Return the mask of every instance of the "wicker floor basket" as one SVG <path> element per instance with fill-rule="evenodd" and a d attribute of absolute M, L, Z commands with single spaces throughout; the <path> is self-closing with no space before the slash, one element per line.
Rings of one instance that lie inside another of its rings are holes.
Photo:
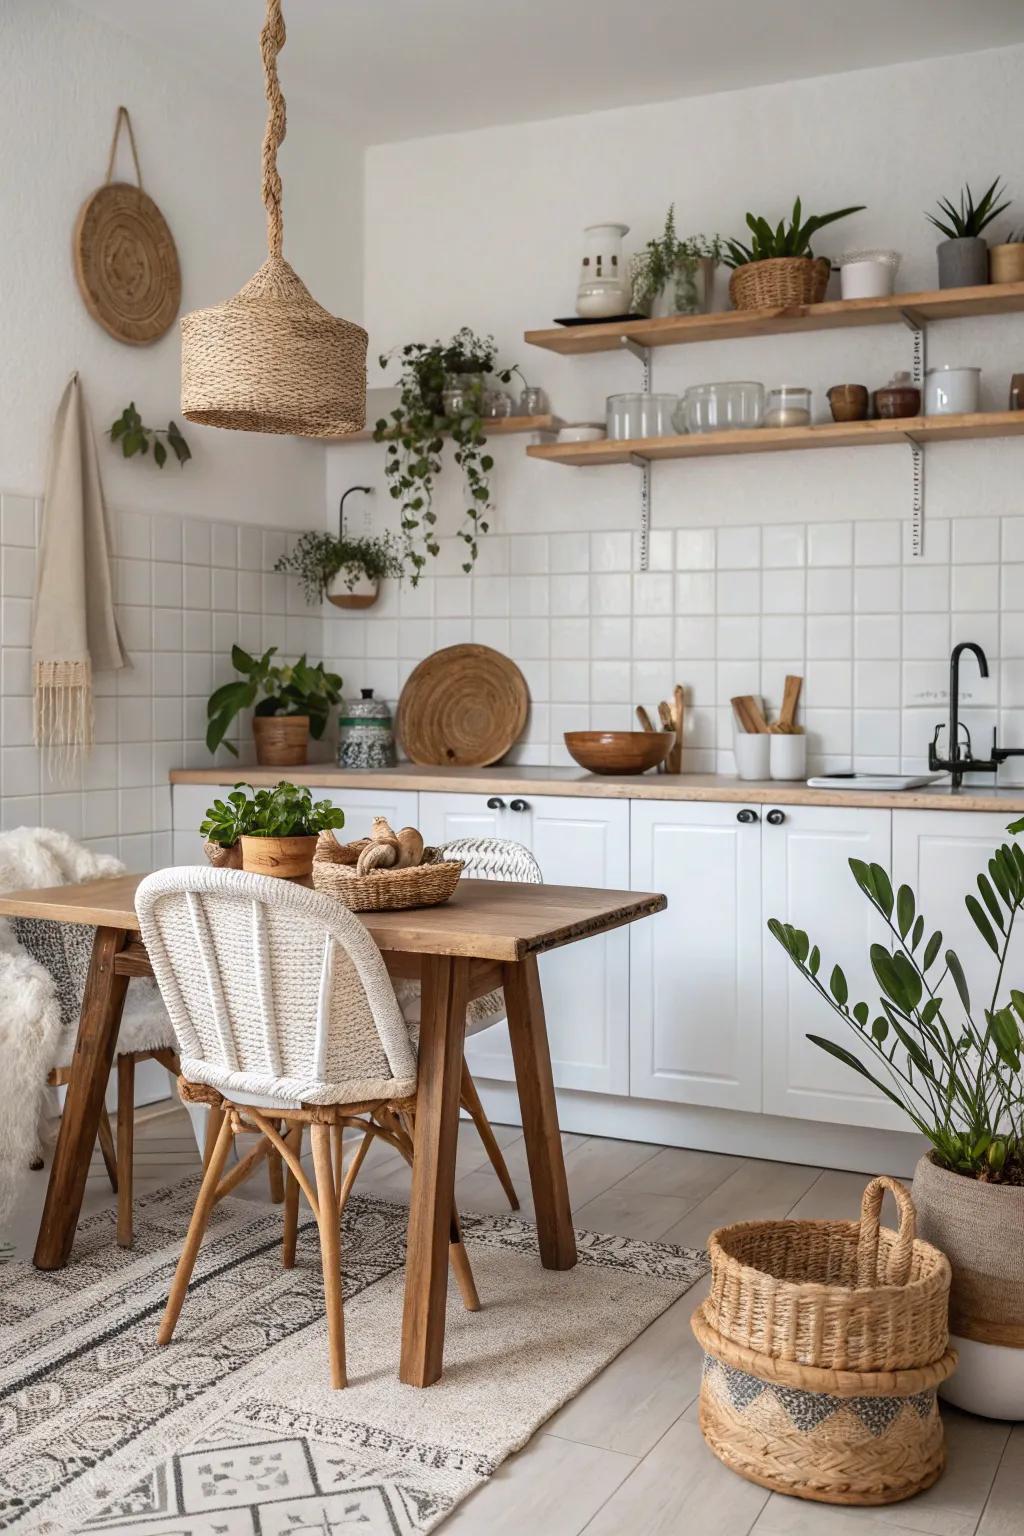
<path fill-rule="evenodd" d="M 336 897 L 352 911 L 375 911 L 400 910 L 442 904 L 453 894 L 465 866 L 461 861 L 440 860 L 435 850 L 425 850 L 425 854 L 434 853 L 435 857 L 414 867 L 402 869 L 380 869 L 361 876 L 356 874 L 353 866 L 318 857 L 314 858 L 312 874 L 314 887 Z"/>
<path fill-rule="evenodd" d="M 859 1222 L 787 1221 L 741 1223 L 713 1233 L 709 1243 L 712 1266 L 711 1293 L 693 1318 L 693 1329 L 706 1354 L 700 1406 L 702 1430 L 710 1447 L 725 1464 L 754 1482 L 792 1495 L 839 1504 L 868 1505 L 896 1502 L 932 1484 L 944 1465 L 943 1433 L 936 1402 L 937 1387 L 955 1368 L 956 1356 L 948 1347 L 949 1262 L 938 1250 L 915 1238 L 915 1210 L 905 1188 L 884 1177 L 866 1186 Z M 891 1189 L 901 1214 L 898 1234 L 879 1226 L 884 1190 Z"/>
<path fill-rule="evenodd" d="M 829 261 L 825 258 L 783 257 L 749 263 L 735 269 L 730 280 L 729 291 L 734 307 L 738 310 L 769 308 L 784 308 L 819 303 L 824 300 L 831 270 Z"/>

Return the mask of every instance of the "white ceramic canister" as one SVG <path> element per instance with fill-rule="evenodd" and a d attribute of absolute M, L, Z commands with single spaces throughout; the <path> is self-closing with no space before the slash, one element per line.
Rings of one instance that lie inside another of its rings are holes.
<path fill-rule="evenodd" d="M 901 258 L 900 252 L 892 250 L 865 250 L 844 253 L 840 258 L 841 296 L 843 300 L 883 297 L 890 296 L 894 290 L 895 280 Z"/>
<path fill-rule="evenodd" d="M 945 365 L 927 370 L 925 380 L 924 409 L 926 416 L 972 414 L 979 412 L 981 368 Z"/>
<path fill-rule="evenodd" d="M 806 736 L 802 733 L 772 733 L 766 738 L 770 742 L 769 763 L 770 778 L 777 780 L 804 780 L 806 776 Z"/>
<path fill-rule="evenodd" d="M 736 729 L 734 733 L 734 753 L 737 775 L 742 780 L 763 780 L 769 778 L 770 744 L 773 738 L 768 733 L 749 733 Z"/>

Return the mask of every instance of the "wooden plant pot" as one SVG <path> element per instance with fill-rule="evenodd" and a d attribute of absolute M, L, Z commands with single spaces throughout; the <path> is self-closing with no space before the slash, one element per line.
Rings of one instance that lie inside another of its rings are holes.
<path fill-rule="evenodd" d="M 252 720 L 257 762 L 260 766 L 300 766 L 306 763 L 310 722 L 308 716 L 257 716 Z"/>
<path fill-rule="evenodd" d="M 1012 242 L 994 246 L 989 249 L 990 277 L 992 283 L 1024 282 L 1024 242 Z"/>
<path fill-rule="evenodd" d="M 246 872 L 281 878 L 299 879 L 311 876 L 317 836 L 274 837 L 246 836 L 241 837 L 242 869 Z"/>
<path fill-rule="evenodd" d="M 379 594 L 379 582 L 364 575 L 350 587 L 346 583 L 346 572 L 338 572 L 332 579 L 327 590 L 328 602 L 341 609 L 356 610 L 369 608 L 377 602 Z"/>
<path fill-rule="evenodd" d="M 749 263 L 735 269 L 730 280 L 729 290 L 732 303 L 737 310 L 784 308 L 820 303 L 824 300 L 831 270 L 827 258 L 785 257 Z"/>

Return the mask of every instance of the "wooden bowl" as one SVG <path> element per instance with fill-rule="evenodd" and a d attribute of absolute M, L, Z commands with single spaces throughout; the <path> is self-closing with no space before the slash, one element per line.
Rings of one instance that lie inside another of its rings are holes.
<path fill-rule="evenodd" d="M 581 767 L 594 774 L 641 774 L 661 763 L 667 756 L 673 740 L 672 732 L 664 731 L 647 732 L 611 731 L 577 731 L 565 733 L 564 740 L 569 753 Z"/>

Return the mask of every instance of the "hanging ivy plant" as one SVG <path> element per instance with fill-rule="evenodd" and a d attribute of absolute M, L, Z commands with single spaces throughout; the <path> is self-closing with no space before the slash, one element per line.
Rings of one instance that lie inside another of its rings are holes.
<path fill-rule="evenodd" d="M 496 368 L 497 348 L 493 336 L 481 338 L 465 326 L 446 343 L 409 343 L 379 357 L 383 369 L 397 356 L 401 361 L 400 402 L 388 417 L 376 421 L 373 439 L 386 445 L 385 469 L 391 497 L 401 503 L 401 521 L 411 582 L 416 585 L 428 559 L 439 554 L 433 498 L 435 483 L 442 470 L 446 435 L 454 442 L 454 460 L 461 470 L 465 492 L 465 516 L 457 535 L 466 546 L 463 571 L 470 572 L 477 557 L 479 536 L 489 531 L 488 514 L 492 508 L 489 477 L 494 461 L 486 451 L 483 406 L 488 379 L 508 384 L 518 367 Z"/>

